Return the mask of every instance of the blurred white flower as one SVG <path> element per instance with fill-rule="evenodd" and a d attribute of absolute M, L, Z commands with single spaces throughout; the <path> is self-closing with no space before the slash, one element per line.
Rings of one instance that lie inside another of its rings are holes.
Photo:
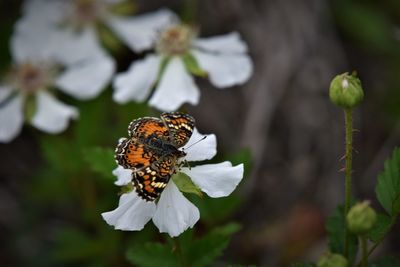
<path fill-rule="evenodd" d="M 93 43 L 100 47 L 98 39 L 101 34 L 102 27 L 106 26 L 110 29 L 128 46 L 135 52 L 140 52 L 151 47 L 157 35 L 157 30 L 165 24 L 175 20 L 175 15 L 167 9 L 161 9 L 155 12 L 137 16 L 127 16 L 120 14 L 133 8 L 133 2 L 124 0 L 26 0 L 22 20 L 28 23 L 37 23 L 60 30 L 69 31 L 72 39 L 83 31 L 91 30 L 94 33 L 91 37 Z M 106 41 L 108 36 L 102 35 Z"/>
<path fill-rule="evenodd" d="M 59 133 L 66 129 L 70 119 L 75 119 L 79 116 L 77 108 L 65 104 L 56 99 L 50 90 L 56 88 L 78 99 L 89 99 L 97 96 L 104 87 L 109 83 L 115 68 L 113 60 L 103 53 L 101 49 L 92 42 L 93 31 L 88 30 L 73 38 L 66 32 L 60 33 L 34 23 L 30 25 L 22 21 L 16 24 L 14 33 L 11 40 L 11 52 L 13 59 L 13 65 L 7 75 L 0 84 L 0 142 L 9 142 L 18 135 L 24 122 L 24 118 L 37 128 L 48 133 Z"/>
<path fill-rule="evenodd" d="M 102 213 L 102 218 L 116 229 L 121 230 L 135 231 L 143 229 L 144 226 L 151 218 L 161 233 L 167 233 L 172 237 L 178 236 L 188 228 L 192 228 L 199 219 L 199 210 L 189 201 L 184 196 L 179 190 L 172 177 L 156 202 L 149 202 L 142 199 L 134 190 L 121 196 L 118 207 L 113 211 Z M 233 166 L 230 162 L 226 161 L 221 163 L 200 165 L 189 168 L 185 166 L 178 171 L 189 176 L 194 184 L 211 197 L 217 198 L 227 196 L 234 190 L 243 177 L 243 164 Z M 190 147 L 196 141 L 201 140 L 204 136 L 195 129 L 188 143 L 183 148 L 187 154 L 183 159 L 187 161 L 201 161 L 210 159 L 214 157 L 216 153 L 216 139 L 215 135 L 211 134 L 205 139 L 194 146 Z M 131 184 L 132 175 L 132 171 L 119 166 L 112 173 L 118 177 L 116 185 L 124 185 Z"/>
<path fill-rule="evenodd" d="M 212 84 L 219 88 L 224 88 L 245 83 L 251 76 L 253 72 L 253 67 L 251 59 L 247 53 L 247 46 L 241 39 L 239 33 L 235 32 L 219 36 L 207 38 L 196 38 L 196 34 L 193 29 L 185 25 L 169 24 L 159 35 L 157 41 L 152 44 L 156 54 L 149 54 L 142 60 L 133 62 L 127 71 L 116 75 L 113 83 L 115 90 L 113 97 L 116 102 L 125 103 L 132 100 L 137 101 L 144 101 L 149 98 L 149 104 L 163 111 L 170 111 L 177 110 L 183 103 L 198 104 L 200 93 L 191 74 L 199 76 L 208 76 Z M 131 33 L 127 29 L 126 36 Z M 154 92 L 151 90 L 155 87 Z"/>

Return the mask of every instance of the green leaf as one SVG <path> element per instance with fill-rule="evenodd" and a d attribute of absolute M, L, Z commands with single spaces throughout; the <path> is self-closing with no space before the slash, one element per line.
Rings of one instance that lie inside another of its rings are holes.
<path fill-rule="evenodd" d="M 235 233 L 241 228 L 239 224 L 235 223 L 231 223 L 221 227 L 216 228 L 201 238 L 196 240 L 186 240 L 182 247 L 184 253 L 186 257 L 190 262 L 190 266 L 199 267 L 205 266 L 209 265 L 213 263 L 217 257 L 221 256 L 223 251 L 225 250 L 229 243 L 231 236 Z"/>
<path fill-rule="evenodd" d="M 178 173 L 172 176 L 172 178 L 175 184 L 179 189 L 181 191 L 187 193 L 192 193 L 202 197 L 203 195 L 202 191 L 193 183 L 189 176 L 181 172 Z"/>
<path fill-rule="evenodd" d="M 88 148 L 83 151 L 84 158 L 85 160 L 89 165 L 92 170 L 102 175 L 107 178 L 116 178 L 112 175 L 112 171 L 116 168 L 116 164 L 114 158 L 114 152 L 112 149 L 106 148 L 96 147 L 92 147 L 94 148 Z"/>
<path fill-rule="evenodd" d="M 379 175 L 377 185 L 375 189 L 376 194 L 379 201 L 389 215 L 394 216 L 400 212 L 400 149 L 396 148 L 393 153 L 392 157 L 385 161 L 384 167 L 384 171 Z"/>
<path fill-rule="evenodd" d="M 377 220 L 374 226 L 367 235 L 370 240 L 374 242 L 376 242 L 384 236 L 389 229 L 390 227 L 391 222 L 391 218 L 384 214 L 380 213 L 378 213 L 377 216 Z"/>
<path fill-rule="evenodd" d="M 127 260 L 133 264 L 142 267 L 156 267 L 160 266 L 167 267 L 174 267 L 179 266 L 179 262 L 176 256 L 170 247 L 166 245 L 152 242 L 152 243 L 141 244 L 133 247 L 128 250 L 126 254 Z"/>
<path fill-rule="evenodd" d="M 329 247 L 331 252 L 343 255 L 344 253 L 344 244 L 346 224 L 344 216 L 344 209 L 343 205 L 339 205 L 332 216 L 328 218 L 326 225 L 327 230 L 329 239 Z M 353 262 L 357 252 L 358 248 L 358 240 L 356 235 L 349 233 L 349 262 Z"/>
<path fill-rule="evenodd" d="M 187 70 L 194 75 L 198 76 L 203 77 L 207 76 L 207 72 L 206 72 L 202 69 L 201 68 L 196 59 L 191 53 L 186 53 L 188 54 L 183 55 L 182 59 Z"/>
<path fill-rule="evenodd" d="M 375 261 L 371 264 L 371 267 L 396 267 L 400 266 L 400 260 L 394 257 L 390 256 L 386 256 L 386 257 L 381 258 Z"/>

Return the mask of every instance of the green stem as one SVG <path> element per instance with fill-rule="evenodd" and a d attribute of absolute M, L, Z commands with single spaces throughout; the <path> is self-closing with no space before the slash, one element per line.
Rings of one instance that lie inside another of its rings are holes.
<path fill-rule="evenodd" d="M 363 267 L 368 267 L 368 254 L 367 239 L 365 235 L 361 236 L 360 237 L 361 248 L 362 252 L 361 261 Z"/>
<path fill-rule="evenodd" d="M 363 256 L 359 263 L 355 266 L 357 267 L 361 267 L 363 263 L 365 257 L 365 261 L 373 252 L 383 241 L 388 233 L 389 233 L 391 229 L 397 221 L 398 215 L 394 215 L 396 216 L 393 216 L 389 225 L 386 231 L 377 242 L 374 243 L 374 244 L 365 255 L 364 253 Z"/>
<path fill-rule="evenodd" d="M 174 246 L 175 252 L 176 253 L 178 258 L 180 262 L 180 266 L 183 267 L 187 267 L 189 266 L 186 262 L 184 255 L 182 251 L 179 239 L 179 237 L 175 237 L 173 238 L 172 238 L 174 242 Z"/>
<path fill-rule="evenodd" d="M 345 219 L 350 208 L 352 179 L 352 136 L 353 132 L 352 119 L 352 110 L 353 109 L 349 108 L 345 110 L 345 137 L 346 141 L 345 152 L 345 157 L 346 161 L 345 168 L 345 200 L 344 217 Z M 346 226 L 345 232 L 344 255 L 347 259 L 349 255 L 349 232 Z"/>

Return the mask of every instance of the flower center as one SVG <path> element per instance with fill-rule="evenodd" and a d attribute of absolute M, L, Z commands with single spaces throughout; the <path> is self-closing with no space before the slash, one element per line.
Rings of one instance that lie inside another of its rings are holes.
<path fill-rule="evenodd" d="M 73 11 L 70 18 L 71 23 L 77 26 L 81 27 L 85 25 L 92 24 L 96 23 L 103 15 L 106 10 L 107 6 L 106 4 L 100 1 L 96 0 L 73 0 Z"/>
<path fill-rule="evenodd" d="M 45 88 L 51 85 L 53 81 L 54 75 L 54 69 L 47 65 L 42 64 L 38 65 L 34 65 L 29 62 L 27 62 L 13 67 L 10 72 L 8 76 L 9 82 L 11 86 L 21 91 L 26 94 L 32 94 L 37 91 Z"/>
<path fill-rule="evenodd" d="M 182 55 L 186 53 L 189 49 L 192 41 L 195 35 L 193 30 L 189 26 L 185 25 L 175 25 L 168 28 L 161 33 L 156 47 L 157 51 L 162 54 L 171 56 L 176 55 Z"/>

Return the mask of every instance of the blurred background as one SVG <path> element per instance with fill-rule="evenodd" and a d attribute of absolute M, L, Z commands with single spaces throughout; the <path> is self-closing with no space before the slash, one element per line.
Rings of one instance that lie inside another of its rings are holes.
<path fill-rule="evenodd" d="M 255 67 L 254 75 L 245 85 L 225 90 L 216 89 L 205 79 L 196 80 L 202 91 L 199 106 L 186 105 L 185 110 L 196 118 L 197 126 L 202 133 L 216 133 L 219 152 L 217 160 L 226 159 L 236 163 L 245 162 L 246 175 L 234 196 L 220 199 L 190 197 L 200 207 L 201 221 L 195 227 L 198 234 L 228 221 L 238 222 L 243 226 L 234 236 L 224 254 L 215 265 L 220 266 L 235 264 L 266 266 L 287 266 L 294 261 L 316 261 L 325 250 L 327 242 L 324 224 L 326 219 L 344 199 L 344 174 L 339 171 L 343 166 L 344 142 L 343 112 L 329 102 L 328 91 L 330 81 L 337 74 L 356 69 L 365 89 L 365 101 L 355 112 L 355 131 L 354 194 L 360 199 L 370 199 L 374 208 L 381 210 L 374 194 L 377 174 L 383 169 L 383 162 L 400 142 L 400 0 L 347 0 L 196 0 L 135 0 L 134 5 L 137 14 L 158 9 L 164 6 L 171 8 L 186 21 L 199 26 L 201 36 L 217 35 L 237 30 L 248 45 Z M 63 100 L 79 107 L 82 118 L 72 124 L 64 134 L 55 136 L 43 134 L 30 126 L 25 126 L 21 135 L 10 144 L 0 144 L 0 266 L 132 266 L 125 259 L 125 248 L 141 244 L 147 240 L 163 240 L 153 225 L 148 223 L 144 231 L 136 233 L 114 231 L 100 218 L 100 213 L 114 208 L 117 202 L 118 188 L 113 185 L 113 177 L 103 177 L 90 168 L 86 159 L 93 147 L 114 148 L 119 137 L 126 135 L 126 128 L 131 119 L 150 114 L 158 117 L 158 112 L 142 104 L 131 103 L 121 106 L 111 100 L 111 86 L 95 100 L 80 102 L 63 95 Z M 9 43 L 14 23 L 20 16 L 21 1 L 0 0 L 0 70 L 3 74 L 10 64 Z M 383 254 L 400 255 L 400 226 L 398 222 L 393 233 L 375 253 L 373 258 Z M 124 71 L 134 59 L 143 58 L 122 45 L 119 50 L 110 52 L 116 59 L 119 71 Z"/>

